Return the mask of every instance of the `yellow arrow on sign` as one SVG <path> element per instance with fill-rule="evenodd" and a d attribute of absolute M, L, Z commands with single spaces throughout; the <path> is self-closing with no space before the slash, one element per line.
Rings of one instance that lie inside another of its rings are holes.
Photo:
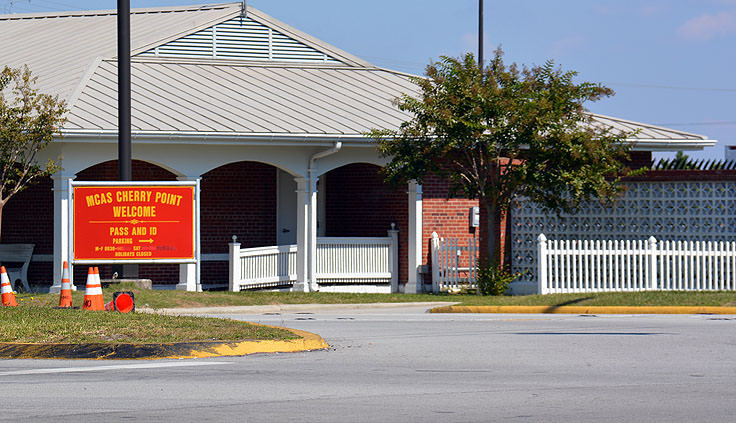
<path fill-rule="evenodd" d="M 138 241 L 141 243 L 153 243 L 153 239 L 143 239 Z"/>

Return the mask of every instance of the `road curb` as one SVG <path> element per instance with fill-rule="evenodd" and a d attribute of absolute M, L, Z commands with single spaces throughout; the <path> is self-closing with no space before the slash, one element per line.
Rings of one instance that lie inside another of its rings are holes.
<path fill-rule="evenodd" d="M 211 357 L 240 356 L 259 353 L 300 352 L 330 348 L 323 338 L 316 334 L 294 329 L 277 327 L 291 332 L 297 335 L 299 339 L 274 341 L 268 340 L 249 340 L 237 342 L 208 341 L 194 342 L 142 344 L 122 343 L 117 344 L 99 343 L 72 344 L 4 343 L 0 343 L 0 359 L 166 359 L 205 358 Z"/>
<path fill-rule="evenodd" d="M 430 309 L 430 313 L 483 313 L 530 314 L 723 314 L 736 315 L 736 307 L 694 306 L 447 306 Z"/>

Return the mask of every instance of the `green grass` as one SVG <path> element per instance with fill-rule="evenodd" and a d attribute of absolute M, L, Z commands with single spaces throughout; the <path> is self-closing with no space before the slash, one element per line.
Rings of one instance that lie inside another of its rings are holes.
<path fill-rule="evenodd" d="M 399 302 L 455 301 L 455 297 L 430 295 L 379 294 L 319 293 L 254 291 L 236 293 L 224 291 L 215 291 L 199 293 L 174 290 L 152 290 L 140 289 L 131 283 L 113 285 L 103 288 L 103 294 L 106 303 L 111 300 L 114 291 L 133 291 L 135 298 L 136 308 L 144 307 L 156 309 L 165 308 L 224 306 L 239 306 L 281 304 L 335 304 L 358 303 Z M 58 294 L 18 294 L 18 303 L 26 302 L 35 305 L 54 306 L 58 305 Z M 79 291 L 73 292 L 73 305 L 81 307 L 84 294 L 84 287 L 78 287 Z"/>
<path fill-rule="evenodd" d="M 0 307 L 0 342 L 69 343 L 92 342 L 121 343 L 155 343 L 216 340 L 229 341 L 253 339 L 290 339 L 295 336 L 289 332 L 230 320 L 172 316 L 143 313 L 119 314 L 121 313 L 53 309 L 58 303 L 58 294 L 17 294 L 19 307 Z M 109 286 L 103 290 L 106 302 L 110 300 L 114 291 L 134 291 L 136 307 L 161 308 L 284 304 L 336 304 L 394 302 L 456 302 L 463 305 L 612 306 L 736 306 L 736 292 L 655 292 L 564 294 L 517 296 L 493 296 L 433 294 L 377 294 L 250 292 L 212 292 L 196 293 L 180 291 L 161 291 L 139 289 L 131 284 Z M 73 304 L 80 307 L 85 293 L 81 290 L 73 293 Z"/>
<path fill-rule="evenodd" d="M 736 306 L 736 292 L 652 292 L 563 294 L 516 296 L 493 296 L 434 294 L 373 294 L 277 292 L 257 291 L 236 293 L 219 291 L 199 293 L 169 290 L 163 291 L 138 289 L 131 284 L 113 285 L 102 290 L 106 301 L 110 301 L 113 291 L 134 291 L 136 307 L 163 308 L 264 305 L 275 304 L 341 304 L 391 302 L 436 302 L 440 301 L 455 302 L 465 305 L 536 305 L 551 306 L 570 305 L 623 306 L 664 306 L 668 305 L 691 306 Z M 39 295 L 22 294 L 18 296 L 19 303 L 53 306 L 58 304 L 58 295 L 43 294 Z M 83 287 L 79 291 L 74 293 L 74 306 L 81 306 L 83 295 Z"/>
<path fill-rule="evenodd" d="M 161 343 L 195 341 L 278 340 L 297 338 L 292 332 L 232 320 L 207 318 L 172 316 L 144 313 L 133 313 L 123 314 L 114 312 L 59 309 L 26 305 L 17 307 L 0 307 L 0 342 L 41 343 L 75 343 L 90 342 L 113 343 Z"/>

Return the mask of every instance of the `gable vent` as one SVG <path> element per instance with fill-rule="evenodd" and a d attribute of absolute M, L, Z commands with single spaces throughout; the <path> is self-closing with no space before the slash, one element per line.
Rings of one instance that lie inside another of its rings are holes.
<path fill-rule="evenodd" d="M 301 62 L 342 63 L 328 55 L 255 21 L 249 18 L 242 19 L 238 17 L 170 42 L 139 54 L 141 56 L 232 59 L 262 61 L 282 61 Z"/>

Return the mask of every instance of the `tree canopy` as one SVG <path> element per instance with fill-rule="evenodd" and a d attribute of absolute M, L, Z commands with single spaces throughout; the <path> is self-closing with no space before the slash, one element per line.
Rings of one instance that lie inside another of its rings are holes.
<path fill-rule="evenodd" d="M 52 159 L 43 165 L 37 164 L 37 154 L 51 142 L 65 120 L 65 103 L 56 97 L 40 93 L 35 87 L 36 79 L 28 68 L 15 69 L 5 66 L 0 73 L 0 224 L 2 217 L 2 210 L 9 199 L 42 177 L 54 173 L 58 168 Z"/>
<path fill-rule="evenodd" d="M 462 192 L 467 198 L 477 198 L 486 210 L 489 238 L 486 242 L 488 257 L 497 260 L 495 222 L 499 215 L 506 212 L 516 196 L 522 195 L 550 210 L 571 212 L 582 202 L 594 199 L 612 200 L 619 191 L 618 181 L 625 172 L 625 163 L 631 146 L 625 133 L 615 133 L 609 128 L 593 125 L 583 103 L 614 95 L 612 90 L 600 84 L 574 81 L 577 72 L 558 69 L 551 60 L 541 66 L 519 68 L 516 64 L 505 66 L 500 48 L 486 67 L 480 68 L 471 53 L 461 59 L 442 57 L 440 61 L 426 66 L 426 77 L 414 77 L 413 82 L 419 87 L 419 95 L 403 94 L 397 101 L 398 108 L 414 116 L 396 130 L 374 130 L 369 134 L 378 141 L 379 152 L 391 160 L 384 170 L 388 180 L 395 182 L 414 180 L 421 184 L 428 173 L 451 179 L 453 192 Z"/>

